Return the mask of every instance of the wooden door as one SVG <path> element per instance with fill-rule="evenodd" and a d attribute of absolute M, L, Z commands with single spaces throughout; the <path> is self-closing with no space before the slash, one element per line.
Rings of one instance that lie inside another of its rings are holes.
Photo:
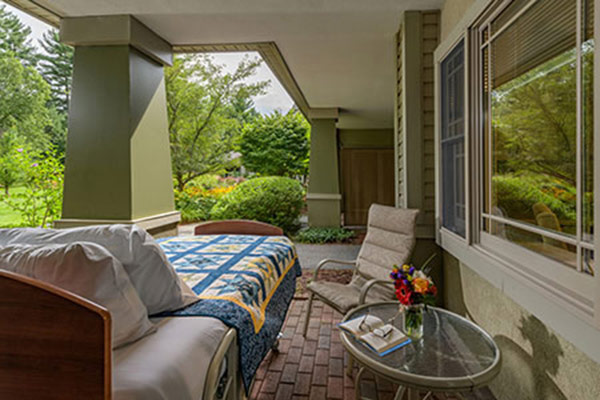
<path fill-rule="evenodd" d="M 393 149 L 341 149 L 342 192 L 344 209 L 344 225 L 366 225 L 367 221 L 368 210 L 372 202 L 387 205 L 394 205 L 394 154 Z"/>

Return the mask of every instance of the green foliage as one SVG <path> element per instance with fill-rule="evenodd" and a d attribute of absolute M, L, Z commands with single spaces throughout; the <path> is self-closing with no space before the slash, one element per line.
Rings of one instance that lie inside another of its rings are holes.
<path fill-rule="evenodd" d="M 0 53 L 0 136 L 10 130 L 26 140 L 26 142 L 38 150 L 48 149 L 49 141 L 44 129 L 48 121 L 48 111 L 45 104 L 49 101 L 50 90 L 48 85 L 37 71 L 32 67 L 25 66 L 10 52 Z"/>
<path fill-rule="evenodd" d="M 564 185 L 559 180 L 546 178 L 538 176 L 528 176 L 498 175 L 493 177 L 494 191 L 494 195 L 498 200 L 498 206 L 510 217 L 535 223 L 532 208 L 535 203 L 543 203 L 566 225 L 574 225 L 576 218 L 575 200 L 576 192 L 575 187 Z"/>
<path fill-rule="evenodd" d="M 45 50 L 45 54 L 40 54 L 38 68 L 41 74 L 50 87 L 51 93 L 50 100 L 47 105 L 49 118 L 45 130 L 52 145 L 60 155 L 64 154 L 66 149 L 66 143 L 68 116 L 68 112 L 72 82 L 74 49 L 70 46 L 60 42 L 58 31 L 54 30 L 50 30 L 44 34 L 43 38 L 39 42 L 40 46 Z"/>
<path fill-rule="evenodd" d="M 20 214 L 12 209 L 8 205 L 4 200 L 5 195 L 0 190 L 0 228 L 4 228 L 25 227 L 21 220 Z M 18 186 L 14 186 L 11 190 L 11 196 L 18 194 L 24 191 L 23 187 Z"/>
<path fill-rule="evenodd" d="M 339 227 L 313 227 L 300 231 L 295 238 L 295 240 L 301 243 L 321 244 L 330 243 L 345 243 L 350 241 L 355 235 L 353 231 Z"/>
<path fill-rule="evenodd" d="M 296 109 L 292 109 L 286 114 L 282 114 L 276 111 L 270 115 L 257 117 L 253 123 L 248 124 L 244 127 L 240 142 L 240 150 L 243 156 L 242 164 L 251 171 L 264 175 L 272 175 L 293 177 L 306 175 L 308 171 L 309 143 L 308 137 L 310 129 L 310 125 Z"/>
<path fill-rule="evenodd" d="M 211 214 L 211 210 L 218 200 L 234 189 L 241 179 L 229 177 L 222 177 L 215 175 L 208 174 L 197 177 L 189 183 L 183 191 L 176 191 L 175 196 L 176 209 L 180 211 L 182 215 L 182 219 L 184 223 L 210 220 Z"/>
<path fill-rule="evenodd" d="M 218 201 L 212 210 L 211 215 L 213 219 L 245 219 L 261 221 L 280 227 L 287 234 L 295 233 L 299 226 L 299 215 L 304 204 L 303 197 L 304 193 L 301 184 L 293 179 L 281 177 L 264 177 L 251 179 L 242 183 Z"/>
<path fill-rule="evenodd" d="M 26 149 L 18 152 L 13 156 L 23 174 L 23 191 L 10 197 L 4 197 L 5 203 L 12 209 L 19 213 L 25 226 L 32 226 L 45 227 L 60 216 L 62 200 L 63 176 L 63 166 L 57 158 L 47 154 L 43 158 L 37 153 Z"/>
<path fill-rule="evenodd" d="M 246 79 L 254 75 L 261 63 L 260 59 L 244 58 L 233 73 L 225 72 L 224 66 L 215 64 L 209 55 L 181 55 L 175 57 L 173 66 L 165 69 L 165 74 L 173 175 L 178 190 L 183 190 L 186 184 L 201 175 L 223 171 L 230 162 L 230 154 L 234 148 L 234 143 L 240 131 L 240 120 L 244 116 L 236 117 L 236 109 L 246 112 L 249 99 L 263 92 L 268 82 L 247 83 Z"/>
<path fill-rule="evenodd" d="M 202 221 L 206 221 L 210 219 L 211 211 L 214 206 L 217 202 L 217 199 L 213 197 L 200 195 L 193 195 L 186 191 L 176 192 L 175 199 L 175 205 L 177 210 L 181 212 L 182 223 L 185 223 Z"/>
<path fill-rule="evenodd" d="M 1 136 L 0 137 L 0 186 L 4 188 L 4 192 L 7 197 L 10 195 L 9 191 L 11 187 L 18 183 L 22 176 L 22 172 L 18 161 L 19 153 L 23 151 L 19 141 L 13 133 L 8 132 Z"/>
<path fill-rule="evenodd" d="M 515 173 L 520 175 L 526 172 L 540 174 L 557 178 L 575 187 L 576 173 L 576 76 L 575 53 L 573 49 L 510 81 L 495 89 L 492 96 L 492 109 L 495 140 L 494 146 L 495 167 L 499 174 Z"/>
<path fill-rule="evenodd" d="M 0 53 L 12 53 L 21 60 L 28 66 L 35 66 L 37 59 L 36 49 L 32 44 L 30 39 L 31 29 L 23 24 L 16 15 L 6 10 L 6 7 L 2 5 L 0 8 Z"/>
<path fill-rule="evenodd" d="M 50 30 L 44 34 L 42 40 L 38 41 L 46 53 L 40 55 L 39 69 L 41 74 L 50 86 L 52 94 L 51 101 L 57 111 L 67 114 L 68 109 L 71 89 L 73 66 L 74 48 L 60 42 L 58 31 L 54 30 Z"/>

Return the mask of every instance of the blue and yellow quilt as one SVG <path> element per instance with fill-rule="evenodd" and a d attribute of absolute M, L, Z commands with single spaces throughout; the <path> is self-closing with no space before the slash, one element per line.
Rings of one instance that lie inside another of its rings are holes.
<path fill-rule="evenodd" d="M 237 329 L 240 352 L 240 366 L 244 383 L 247 391 L 259 365 L 277 338 L 295 291 L 296 277 L 302 274 L 294 245 L 288 238 L 280 236 L 226 235 L 202 235 L 191 237 L 177 237 L 158 240 L 161 246 L 180 277 L 189 285 L 202 300 L 170 315 L 183 316 L 207 316 L 217 318 L 229 326 Z"/>

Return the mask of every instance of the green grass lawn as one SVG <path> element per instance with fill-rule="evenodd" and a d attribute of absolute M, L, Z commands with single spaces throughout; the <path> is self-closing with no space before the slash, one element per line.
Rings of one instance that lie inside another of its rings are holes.
<path fill-rule="evenodd" d="M 20 214 L 10 208 L 4 201 L 5 196 L 2 188 L 0 194 L 0 227 L 7 227 L 16 226 L 21 223 L 21 219 Z M 10 189 L 11 196 L 15 194 L 24 192 L 24 188 L 20 187 L 16 187 Z"/>

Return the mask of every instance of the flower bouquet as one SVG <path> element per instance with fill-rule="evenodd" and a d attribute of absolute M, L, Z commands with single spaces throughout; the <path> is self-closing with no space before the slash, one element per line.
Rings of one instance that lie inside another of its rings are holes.
<path fill-rule="evenodd" d="M 435 304 L 435 297 L 437 293 L 437 289 L 432 280 L 427 274 L 429 270 L 428 265 L 435 256 L 434 253 L 425 263 L 421 270 L 417 269 L 413 266 L 406 264 L 400 267 L 394 265 L 391 277 L 394 281 L 395 285 L 395 294 L 401 304 L 400 308 L 403 316 L 403 330 L 405 334 L 413 339 L 420 339 L 423 334 L 423 312 L 427 305 L 431 305 Z"/>

